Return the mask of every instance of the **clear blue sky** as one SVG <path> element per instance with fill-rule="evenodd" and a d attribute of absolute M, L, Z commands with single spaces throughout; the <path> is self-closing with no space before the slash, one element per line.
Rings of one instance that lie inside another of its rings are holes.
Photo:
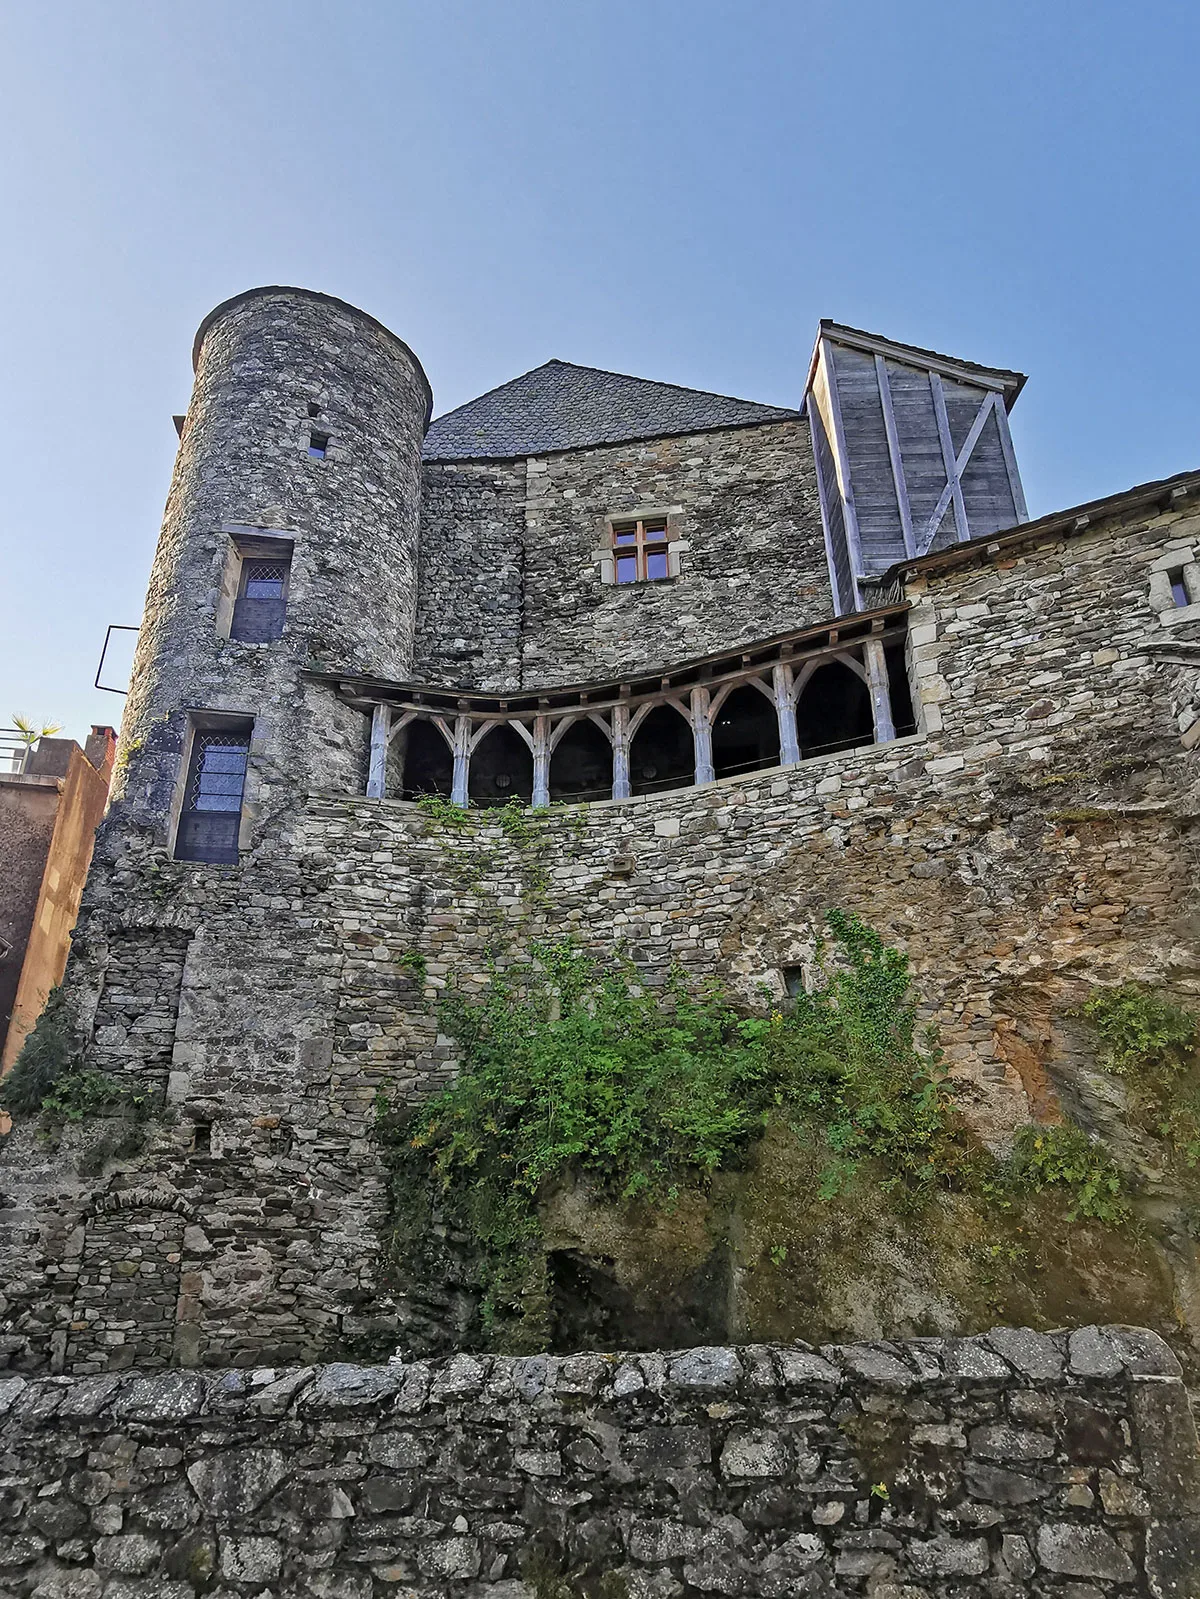
<path fill-rule="evenodd" d="M 1032 374 L 1012 420 L 1033 516 L 1200 464 L 1200 94 L 1200 6 L 1193 0 L 1005 0 L 319 0 L 0 0 L 0 96 L 5 174 L 0 211 L 0 440 L 3 448 L 0 724 L 14 711 L 60 720 L 78 737 L 92 720 L 117 720 L 122 702 L 90 688 L 105 623 L 137 621 L 177 441 L 169 418 L 187 404 L 193 330 L 213 304 L 251 285 L 281 281 L 326 290 L 370 310 L 416 349 L 442 411 L 552 356 L 777 403 L 797 403 L 820 315 Z"/>

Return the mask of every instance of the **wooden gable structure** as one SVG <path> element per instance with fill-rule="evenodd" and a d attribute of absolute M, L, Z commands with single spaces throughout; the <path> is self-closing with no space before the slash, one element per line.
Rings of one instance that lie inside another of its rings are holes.
<path fill-rule="evenodd" d="M 824 319 L 821 323 L 805 392 L 814 445 L 826 545 L 837 612 L 841 615 L 863 609 L 862 587 L 905 558 L 1003 530 L 1028 519 L 1008 426 L 1008 412 L 1026 380 L 1021 373 L 983 367 L 884 339 Z"/>

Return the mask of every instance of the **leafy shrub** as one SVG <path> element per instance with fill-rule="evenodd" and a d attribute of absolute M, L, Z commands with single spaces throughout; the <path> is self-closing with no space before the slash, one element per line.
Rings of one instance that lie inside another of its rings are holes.
<path fill-rule="evenodd" d="M 1196 1059 L 1197 1020 L 1173 1002 L 1136 983 L 1126 983 L 1114 988 L 1096 991 L 1080 1011 L 1102 1040 L 1101 1064 L 1125 1080 L 1133 1116 L 1141 1129 L 1165 1141 L 1176 1156 L 1190 1169 L 1200 1164 L 1200 1068 Z"/>
<path fill-rule="evenodd" d="M 61 987 L 56 987 L 51 992 L 34 1028 L 27 1037 L 10 1073 L 0 1083 L 0 1106 L 12 1114 L 31 1114 L 37 1112 L 58 1081 L 76 1068 L 81 1056 L 81 1043 L 74 1015 Z"/>
<path fill-rule="evenodd" d="M 833 943 L 820 952 L 821 985 L 788 1010 L 747 1018 L 715 984 L 695 991 L 676 973 L 659 994 L 642 987 L 632 966 L 600 970 L 568 942 L 540 944 L 521 983 L 497 976 L 478 1003 L 451 992 L 440 1008 L 442 1025 L 462 1046 L 457 1081 L 413 1113 L 380 1105 L 380 1131 L 392 1151 L 394 1215 L 409 1218 L 437 1203 L 450 1229 L 467 1235 L 480 1255 L 484 1323 L 532 1313 L 539 1297 L 538 1203 L 550 1183 L 570 1175 L 584 1177 L 615 1200 L 668 1204 L 680 1188 L 740 1164 L 772 1113 L 818 1130 L 829 1153 L 825 1187 L 830 1195 L 866 1160 L 878 1164 L 886 1182 L 920 1193 L 949 1178 L 962 1156 L 936 1051 L 917 1045 L 907 959 L 856 918 L 833 912 L 827 917 Z"/>
<path fill-rule="evenodd" d="M 114 1078 L 82 1066 L 82 1044 L 73 1012 L 61 987 L 55 987 L 10 1072 L 0 1084 L 0 1106 L 13 1114 L 42 1114 L 54 1121 L 81 1121 L 93 1114 L 106 1112 L 121 1106 L 139 1110 L 145 1096 L 137 1095 Z"/>
<path fill-rule="evenodd" d="M 1076 1125 L 1068 1122 L 1050 1125 L 1031 1125 L 1022 1129 L 1016 1140 L 1009 1168 L 1010 1186 L 1036 1192 L 1048 1189 L 1064 1189 L 1069 1197 L 1068 1220 L 1087 1218 L 1118 1226 L 1129 1219 L 1131 1208 L 1122 1173 L 1105 1148 Z"/>

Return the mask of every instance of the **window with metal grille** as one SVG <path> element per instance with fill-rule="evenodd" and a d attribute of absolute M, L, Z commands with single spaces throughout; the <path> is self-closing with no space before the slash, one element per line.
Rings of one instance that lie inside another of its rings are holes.
<path fill-rule="evenodd" d="M 175 858 L 222 864 L 236 863 L 244 786 L 251 727 L 196 728 L 175 847 Z"/>
<path fill-rule="evenodd" d="M 283 630 L 290 565 L 290 558 L 263 558 L 244 556 L 242 562 L 238 592 L 229 633 L 233 639 L 251 643 L 268 642 L 281 636 Z"/>
<path fill-rule="evenodd" d="M 668 525 L 666 516 L 616 522 L 612 524 L 614 582 L 621 584 L 660 580 L 669 577 Z"/>

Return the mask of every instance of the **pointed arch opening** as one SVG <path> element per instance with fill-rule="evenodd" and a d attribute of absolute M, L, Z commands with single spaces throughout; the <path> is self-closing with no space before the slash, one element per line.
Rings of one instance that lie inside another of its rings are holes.
<path fill-rule="evenodd" d="M 717 779 L 778 765 L 780 758 L 779 724 L 774 702 L 751 684 L 744 684 L 731 692 L 721 703 L 714 719 L 712 733 L 714 771 Z"/>
<path fill-rule="evenodd" d="M 835 660 L 818 667 L 801 690 L 797 703 L 797 732 L 802 755 L 806 757 L 872 743 L 875 737 L 869 693 L 865 681 L 844 662 Z"/>
<path fill-rule="evenodd" d="M 689 786 L 694 782 L 695 770 L 694 742 L 690 723 L 679 709 L 669 703 L 653 707 L 639 725 L 632 739 L 630 749 L 630 772 L 633 795 L 663 791 Z"/>
<path fill-rule="evenodd" d="M 556 744 L 551 757 L 549 773 L 549 791 L 551 801 L 569 802 L 590 801 L 609 798 L 612 790 L 612 750 L 609 740 L 590 718 L 579 718 L 568 727 Z"/>
<path fill-rule="evenodd" d="M 515 798 L 527 805 L 532 802 L 533 764 L 530 748 L 510 724 L 500 723 L 492 726 L 485 732 L 471 754 L 468 791 L 470 804 L 482 807 L 501 807 Z"/>

